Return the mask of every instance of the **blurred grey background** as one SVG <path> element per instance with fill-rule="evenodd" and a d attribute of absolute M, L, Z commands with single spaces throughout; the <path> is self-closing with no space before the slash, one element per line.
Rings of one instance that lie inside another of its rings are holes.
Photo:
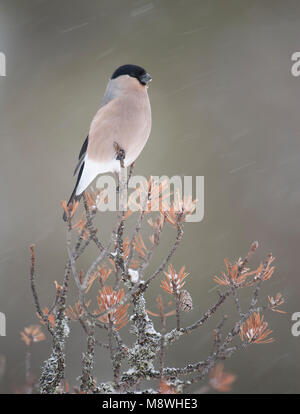
<path fill-rule="evenodd" d="M 265 314 L 277 342 L 267 345 L 254 345 L 225 362 L 225 368 L 238 376 L 232 391 L 238 393 L 298 393 L 300 389 L 300 339 L 291 335 L 291 314 L 300 310 L 299 249 L 300 177 L 299 103 L 300 79 L 291 75 L 291 55 L 300 49 L 300 5 L 298 1 L 254 0 L 61 0 L 0 0 L 0 49 L 7 57 L 7 77 L 0 77 L 1 174 L 0 309 L 7 316 L 7 337 L 0 337 L 0 353 L 6 357 L 8 367 L 0 385 L 0 392 L 11 392 L 24 382 L 25 345 L 20 339 L 20 330 L 37 321 L 29 286 L 29 244 L 36 243 L 39 294 L 44 307 L 52 304 L 55 280 L 62 281 L 66 258 L 65 225 L 62 221 L 60 201 L 68 197 L 74 183 L 72 175 L 77 156 L 91 120 L 101 100 L 108 79 L 116 67 L 125 63 L 141 64 L 151 73 L 153 80 L 149 90 L 153 113 L 153 127 L 151 137 L 136 165 L 136 173 L 144 175 L 203 175 L 205 179 L 205 219 L 200 223 L 187 223 L 184 241 L 172 263 L 177 267 L 185 264 L 190 274 L 185 286 L 193 293 L 194 311 L 184 317 L 184 323 L 191 323 L 216 300 L 213 277 L 224 269 L 224 257 L 235 259 L 245 254 L 253 240 L 260 241 L 260 248 L 252 263 L 255 267 L 270 250 L 276 258 L 276 273 L 262 291 L 262 297 L 280 292 L 286 297 L 285 314 Z M 221 317 L 220 311 L 214 322 L 177 343 L 168 353 L 168 365 L 175 366 L 205 358 L 210 348 L 212 329 Z M 83 332 L 75 324 L 67 346 L 68 380 L 73 385 L 80 374 L 81 354 L 85 348 Z M 49 356 L 50 338 L 45 342 L 33 346 L 33 371 L 38 375 L 41 362 Z M 108 355 L 99 348 L 95 373 L 99 381 L 110 379 Z M 148 293 L 148 307 L 155 312 L 155 299 L 159 291 L 159 279 Z M 83 269 L 87 267 L 95 251 L 80 262 Z M 236 317 L 231 299 L 224 311 Z M 166 237 L 160 253 L 167 251 L 171 231 Z M 99 217 L 100 234 L 110 230 Z M 150 270 L 154 269 L 161 257 L 158 253 Z M 127 329 L 123 328 L 126 338 L 130 339 Z M 246 291 L 243 296 L 246 305 L 248 297 Z"/>

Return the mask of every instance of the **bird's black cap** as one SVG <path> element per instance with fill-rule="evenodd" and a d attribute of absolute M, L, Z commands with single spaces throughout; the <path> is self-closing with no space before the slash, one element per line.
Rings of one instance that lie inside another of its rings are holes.
<path fill-rule="evenodd" d="M 128 75 L 135 78 L 139 80 L 139 82 L 145 85 L 151 80 L 151 76 L 145 71 L 145 69 L 141 67 L 136 65 L 127 64 L 122 66 L 121 66 L 115 70 L 111 78 L 111 79 L 115 79 L 120 76 L 124 75 Z"/>

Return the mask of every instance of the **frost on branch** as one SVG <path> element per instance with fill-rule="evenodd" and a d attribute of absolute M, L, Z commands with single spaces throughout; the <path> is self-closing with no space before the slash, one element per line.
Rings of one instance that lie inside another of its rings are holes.
<path fill-rule="evenodd" d="M 225 259 L 225 271 L 212 278 L 219 289 L 214 303 L 188 327 L 182 323 L 182 312 L 191 312 L 194 306 L 188 280 L 194 276 L 188 273 L 184 264 L 176 269 L 171 262 L 182 239 L 185 220 L 193 211 L 195 205 L 191 198 L 180 200 L 176 194 L 171 206 L 166 210 L 163 192 L 165 184 L 154 184 L 150 178 L 146 187 L 138 189 L 142 202 L 136 214 L 134 226 L 129 225 L 128 217 L 134 218 L 132 208 L 134 201 L 129 196 L 129 208 L 125 211 L 119 211 L 109 241 L 99 239 L 95 222 L 97 200 L 101 199 L 101 191 L 83 194 L 83 212 L 79 213 L 79 205 L 68 206 L 63 201 L 63 207 L 67 215 L 67 244 L 68 258 L 61 284 L 55 283 L 56 296 L 51 307 L 41 307 L 36 287 L 35 250 L 31 246 L 31 263 L 30 282 L 37 315 L 40 322 L 48 331 L 52 340 L 52 351 L 50 357 L 43 363 L 38 392 L 45 393 L 70 393 L 65 376 L 65 346 L 67 340 L 75 340 L 69 334 L 73 323 L 80 324 L 86 339 L 86 349 L 78 366 L 79 383 L 72 389 L 80 393 L 184 393 L 192 385 L 200 383 L 199 392 L 217 391 L 228 392 L 237 377 L 224 369 L 223 361 L 251 345 L 266 344 L 273 341 L 274 334 L 269 328 L 264 315 L 267 311 L 285 313 L 279 308 L 285 301 L 279 292 L 263 301 L 259 297 L 261 285 L 268 282 L 274 272 L 274 257 L 270 254 L 256 269 L 250 269 L 249 263 L 259 244 L 254 241 L 245 257 L 232 261 Z M 168 367 L 165 362 L 169 347 L 178 341 L 184 341 L 186 336 L 196 330 L 205 328 L 206 322 L 216 318 L 215 328 L 211 333 L 212 345 L 210 353 L 193 362 L 187 360 L 184 367 Z M 163 259 L 156 269 L 150 272 L 150 264 L 155 253 L 161 246 L 161 236 L 167 226 L 173 228 L 174 238 Z M 112 373 L 110 381 L 103 382 L 99 372 L 94 372 L 96 350 L 98 346 L 111 360 Z M 22 338 L 27 347 L 45 338 L 38 327 L 34 325 L 22 331 Z M 161 294 L 157 298 L 157 309 L 150 310 L 146 304 L 149 286 L 157 279 L 160 283 Z M 77 259 L 84 254 L 90 245 L 96 245 L 98 252 L 87 270 L 78 269 Z M 229 297 L 233 298 L 235 316 L 231 322 L 221 308 Z M 69 284 L 76 284 L 77 298 L 68 298 L 73 301 L 67 305 Z M 126 329 L 130 331 L 132 339 L 130 344 L 124 343 L 122 332 Z M 249 289 L 248 301 L 240 301 L 240 289 Z M 155 196 L 159 209 L 155 213 L 150 210 Z M 167 330 L 167 317 L 174 323 L 173 329 Z M 152 232 L 146 241 L 145 229 Z M 118 192 L 124 190 L 120 182 Z M 99 218 L 105 219 L 103 212 Z M 75 235 L 76 241 L 71 243 Z"/>

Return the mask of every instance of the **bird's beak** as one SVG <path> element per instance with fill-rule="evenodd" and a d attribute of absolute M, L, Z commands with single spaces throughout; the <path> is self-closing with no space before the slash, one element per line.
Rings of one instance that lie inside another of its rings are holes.
<path fill-rule="evenodd" d="M 149 73 L 146 73 L 140 77 L 141 84 L 142 82 L 144 85 L 148 85 L 149 83 L 150 81 L 151 83 L 152 78 Z"/>

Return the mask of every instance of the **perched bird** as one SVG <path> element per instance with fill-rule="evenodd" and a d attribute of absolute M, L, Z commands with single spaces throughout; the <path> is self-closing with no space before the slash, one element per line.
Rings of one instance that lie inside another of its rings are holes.
<path fill-rule="evenodd" d="M 114 72 L 109 81 L 99 109 L 91 123 L 88 135 L 83 144 L 79 156 L 79 160 L 75 170 L 74 175 L 78 174 L 76 184 L 68 205 L 80 199 L 84 191 L 99 174 L 109 172 L 118 172 L 122 166 L 127 167 L 135 161 L 143 149 L 149 137 L 151 129 L 151 108 L 147 90 L 148 85 L 152 78 L 142 67 L 128 64 L 119 67 Z M 64 221 L 68 217 L 64 213 Z"/>

